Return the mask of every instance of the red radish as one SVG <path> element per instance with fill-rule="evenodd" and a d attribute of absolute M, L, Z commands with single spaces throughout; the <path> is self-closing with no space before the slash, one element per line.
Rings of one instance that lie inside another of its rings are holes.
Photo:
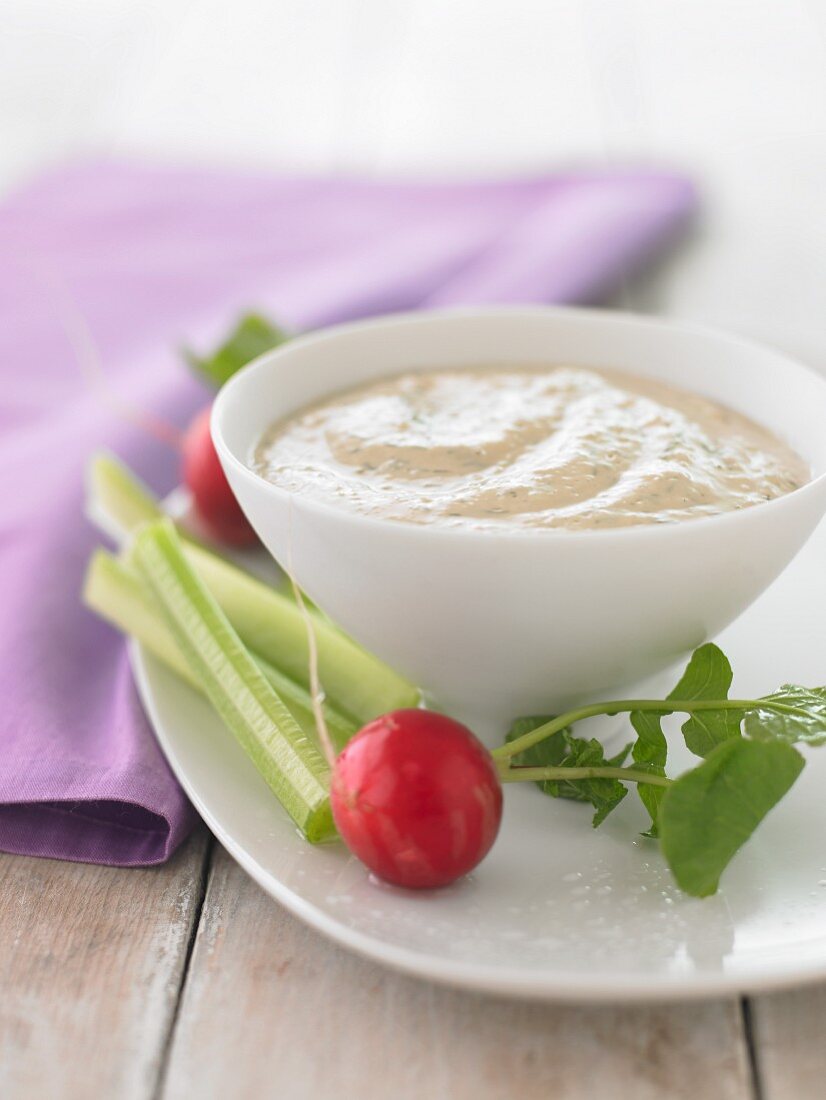
<path fill-rule="evenodd" d="M 348 848 L 380 878 L 403 887 L 426 888 L 446 885 L 473 869 L 489 851 L 498 833 L 502 811 L 502 790 L 491 755 L 467 727 L 444 715 L 417 709 L 402 709 L 374 719 L 353 738 L 337 758 L 333 772 L 331 799 L 335 823 Z"/>
<path fill-rule="evenodd" d="M 183 480 L 191 492 L 196 511 L 208 534 L 220 542 L 235 546 L 251 545 L 256 539 L 256 535 L 243 513 L 232 491 L 221 466 L 210 433 L 210 407 L 198 414 L 191 423 L 183 439 Z"/>

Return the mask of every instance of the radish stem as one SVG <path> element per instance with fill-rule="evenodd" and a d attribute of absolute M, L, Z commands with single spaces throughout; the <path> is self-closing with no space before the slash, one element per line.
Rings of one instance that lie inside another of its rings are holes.
<path fill-rule="evenodd" d="M 497 761 L 507 760 L 578 721 L 595 716 L 640 711 L 655 712 L 665 716 L 676 712 L 690 714 L 705 711 L 718 711 L 723 710 L 746 711 L 758 709 L 804 717 L 808 717 L 808 712 L 800 708 L 767 699 L 753 700 L 708 700 L 704 699 L 686 700 L 669 699 L 663 700 L 648 700 L 642 699 L 601 702 L 569 711 L 519 737 L 494 749 L 492 754 Z"/>
<path fill-rule="evenodd" d="M 536 782 L 572 781 L 590 779 L 614 779 L 641 784 L 645 783 L 666 788 L 672 781 L 666 777 L 622 767 L 607 766 L 581 767 L 509 766 L 503 767 L 499 764 L 498 773 L 501 782 L 531 781 Z"/>

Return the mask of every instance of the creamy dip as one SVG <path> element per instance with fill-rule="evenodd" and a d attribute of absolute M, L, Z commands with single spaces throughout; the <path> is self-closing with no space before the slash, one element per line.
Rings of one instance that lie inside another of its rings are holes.
<path fill-rule="evenodd" d="M 789 492 L 809 480 L 804 461 L 769 431 L 732 410 L 699 395 L 630 374 L 575 366 L 507 366 L 411 371 L 333 396 L 272 425 L 255 448 L 252 466 L 263 477 L 285 490 L 372 516 L 440 526 L 484 528 L 501 527 L 588 529 L 671 522 L 745 508 Z"/>

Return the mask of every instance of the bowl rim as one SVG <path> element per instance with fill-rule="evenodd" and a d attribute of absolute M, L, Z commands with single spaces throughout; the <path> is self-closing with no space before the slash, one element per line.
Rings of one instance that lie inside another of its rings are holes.
<path fill-rule="evenodd" d="M 755 353 L 771 353 L 791 367 L 813 379 L 826 393 L 826 376 L 775 346 L 706 324 L 624 310 L 563 305 L 544 305 L 527 303 L 429 308 L 396 312 L 331 325 L 296 336 L 284 344 L 264 352 L 242 368 L 221 387 L 213 403 L 210 419 L 211 435 L 221 462 L 293 509 L 370 529 L 405 531 L 409 537 L 443 540 L 510 541 L 522 543 L 608 544 L 633 539 L 674 539 L 687 529 L 699 531 L 719 528 L 722 535 L 733 524 L 748 522 L 749 515 L 765 516 L 770 509 L 777 513 L 819 493 L 826 485 L 826 470 L 791 492 L 744 508 L 677 521 L 578 530 L 561 527 L 449 527 L 436 524 L 406 522 L 395 517 L 373 516 L 308 497 L 273 484 L 254 470 L 228 445 L 224 435 L 224 420 L 235 389 L 246 384 L 251 376 L 265 371 L 307 345 L 329 343 L 352 331 L 385 329 L 400 323 L 425 324 L 434 319 L 472 320 L 487 316 L 524 317 L 557 317 L 576 316 L 599 324 L 604 322 L 702 336 Z"/>

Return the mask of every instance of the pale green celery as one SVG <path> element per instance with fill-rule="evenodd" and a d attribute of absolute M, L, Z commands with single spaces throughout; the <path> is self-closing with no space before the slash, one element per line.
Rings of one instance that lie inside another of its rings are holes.
<path fill-rule="evenodd" d="M 251 654 L 274 690 L 281 696 L 302 729 L 314 742 L 318 742 L 318 733 L 310 693 L 280 670 L 256 654 Z M 357 731 L 358 725 L 351 719 L 343 715 L 330 703 L 325 700 L 322 704 L 322 711 L 327 731 L 337 751 L 342 749 Z"/>
<path fill-rule="evenodd" d="M 163 513 L 155 497 L 116 457 L 104 452 L 94 455 L 87 468 L 86 493 L 86 509 L 90 519 L 120 544 L 145 523 L 162 518 Z"/>
<path fill-rule="evenodd" d="M 83 600 L 85 605 L 123 632 L 135 638 L 175 673 L 193 686 L 199 687 L 198 681 L 177 645 L 171 632 L 162 618 L 158 606 L 139 577 L 120 561 L 103 550 L 96 550 L 89 562 L 83 585 Z"/>
<path fill-rule="evenodd" d="M 329 768 L 323 757 L 302 731 L 182 552 L 181 542 L 171 522 L 164 520 L 141 528 L 131 546 L 130 559 L 155 596 L 176 643 L 203 690 L 299 828 L 311 842 L 323 841 L 335 834 L 329 798 Z"/>
<path fill-rule="evenodd" d="M 87 465 L 85 511 L 88 519 L 119 546 L 124 546 L 143 524 L 168 517 L 156 495 L 118 458 L 107 452 L 97 452 Z M 207 550 L 207 544 L 189 529 L 175 522 L 175 526 L 182 540 L 188 545 L 195 545 Z M 213 545 L 210 550 L 215 556 L 224 560 L 223 555 Z"/>
<path fill-rule="evenodd" d="M 193 567 L 224 611 L 231 624 L 248 647 L 306 688 L 309 684 L 309 649 L 306 620 L 295 602 L 242 570 L 198 547 L 185 546 L 185 554 Z M 420 694 L 416 687 L 343 634 L 323 616 L 308 609 L 317 642 L 319 680 L 327 696 L 338 709 L 353 717 L 359 725 L 389 711 L 418 705 Z"/>
<path fill-rule="evenodd" d="M 200 690 L 200 685 L 183 656 L 153 597 L 139 576 L 120 560 L 102 550 L 97 550 L 90 561 L 85 578 L 83 597 L 87 606 L 125 633 L 135 638 L 175 673 Z M 254 659 L 273 688 L 280 695 L 303 732 L 315 741 L 318 735 L 309 692 L 253 653 Z M 341 749 L 356 731 L 356 725 L 325 702 L 322 707 L 326 724 L 336 749 Z"/>
<path fill-rule="evenodd" d="M 189 560 L 247 647 L 304 688 L 309 689 L 309 651 L 306 620 L 290 595 L 284 595 L 198 543 L 187 532 L 180 532 Z M 309 612 L 318 643 L 319 679 L 330 702 L 359 726 L 379 715 L 398 708 L 417 706 L 421 697 L 417 688 L 343 634 L 324 616 L 310 607 Z M 88 512 L 93 520 L 120 542 L 145 522 L 161 517 L 161 510 L 149 492 L 119 461 L 107 455 L 98 455 L 90 464 Z"/>

